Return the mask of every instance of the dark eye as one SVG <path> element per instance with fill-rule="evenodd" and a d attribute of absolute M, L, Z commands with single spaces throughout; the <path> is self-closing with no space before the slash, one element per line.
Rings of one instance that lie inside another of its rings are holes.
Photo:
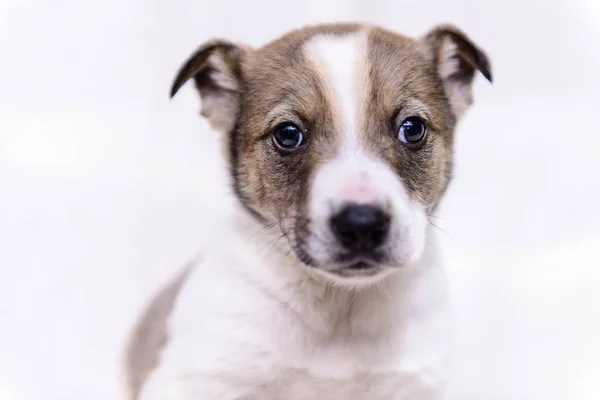
<path fill-rule="evenodd" d="M 277 146 L 283 149 L 288 150 L 296 149 L 302 145 L 304 139 L 303 134 L 296 126 L 290 123 L 285 123 L 276 127 L 273 133 L 273 138 Z"/>
<path fill-rule="evenodd" d="M 417 117 L 408 117 L 402 124 L 399 131 L 398 139 L 403 142 L 410 144 L 415 144 L 423 140 L 425 136 L 426 132 L 426 127 L 425 122 L 421 119 Z"/>

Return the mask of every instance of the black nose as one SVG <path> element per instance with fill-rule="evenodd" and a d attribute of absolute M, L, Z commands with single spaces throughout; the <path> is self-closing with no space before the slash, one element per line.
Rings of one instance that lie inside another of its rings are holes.
<path fill-rule="evenodd" d="M 364 252 L 372 251 L 383 244 L 389 232 L 390 218 L 388 214 L 378 207 L 370 205 L 348 205 L 332 218 L 330 222 L 332 231 L 339 242 L 348 249 L 353 251 Z"/>

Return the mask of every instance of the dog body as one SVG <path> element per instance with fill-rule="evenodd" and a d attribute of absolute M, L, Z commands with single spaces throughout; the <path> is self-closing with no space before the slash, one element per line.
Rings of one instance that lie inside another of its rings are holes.
<path fill-rule="evenodd" d="M 352 289 L 326 284 L 316 278 L 299 273 L 295 261 L 276 247 L 269 251 L 277 237 L 266 235 L 259 240 L 247 240 L 261 228 L 251 221 L 245 226 L 237 219 L 230 224 L 238 227 L 228 232 L 226 245 L 217 247 L 190 272 L 180 292 L 169 322 L 170 339 L 161 357 L 160 366 L 150 379 L 141 399 L 341 399 L 434 399 L 443 385 L 448 334 L 445 310 L 445 286 L 442 268 L 435 256 L 434 245 L 416 272 L 391 277 L 380 284 L 360 289 Z"/>
<path fill-rule="evenodd" d="M 374 27 L 359 25 L 328 25 L 299 29 L 257 50 L 217 40 L 200 48 L 181 69 L 172 93 L 193 77 L 202 98 L 202 113 L 224 136 L 230 170 L 238 203 L 201 261 L 189 267 L 153 301 L 137 327 L 127 353 L 129 397 L 145 400 L 172 399 L 439 399 L 443 396 L 447 368 L 449 329 L 445 278 L 438 247 L 429 220 L 451 179 L 454 126 L 471 102 L 471 83 L 476 69 L 491 78 L 487 58 L 458 29 L 439 27 L 420 39 L 411 39 Z"/>

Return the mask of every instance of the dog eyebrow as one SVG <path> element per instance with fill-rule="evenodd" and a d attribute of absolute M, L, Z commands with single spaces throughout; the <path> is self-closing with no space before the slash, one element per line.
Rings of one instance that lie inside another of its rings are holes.
<path fill-rule="evenodd" d="M 413 96 L 410 96 L 404 101 L 399 110 L 404 114 L 408 114 L 422 117 L 425 119 L 432 119 L 432 114 L 428 106 L 424 102 Z"/>
<path fill-rule="evenodd" d="M 151 299 L 134 327 L 125 351 L 124 368 L 125 382 L 129 400 L 137 400 L 146 381 L 155 368 L 160 364 L 160 356 L 168 341 L 168 320 L 173 310 L 178 296 L 187 278 L 192 271 L 194 264 L 198 261 L 196 257 L 184 265 L 182 269 L 173 280 L 157 292 Z"/>
<path fill-rule="evenodd" d="M 434 129 L 440 129 L 440 122 L 436 115 L 426 103 L 413 95 L 404 99 L 403 99 L 396 110 L 396 114 L 395 116 L 396 122 L 403 122 L 397 120 L 402 119 L 412 116 L 416 116 L 421 118 L 426 121 L 428 125 Z"/>
<path fill-rule="evenodd" d="M 280 105 L 275 107 L 272 111 L 268 113 L 266 118 L 269 128 L 273 128 L 275 124 L 287 121 L 292 122 L 297 124 L 301 124 L 301 121 L 297 114 L 292 111 L 289 106 L 285 105 Z"/>

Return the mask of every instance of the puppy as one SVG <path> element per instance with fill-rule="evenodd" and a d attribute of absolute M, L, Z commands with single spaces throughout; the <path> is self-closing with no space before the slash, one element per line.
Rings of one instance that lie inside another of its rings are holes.
<path fill-rule="evenodd" d="M 377 27 L 355 24 L 313 26 L 295 30 L 257 50 L 218 39 L 201 46 L 182 67 L 173 84 L 172 96 L 192 78 L 201 97 L 202 115 L 223 134 L 231 179 L 238 204 L 220 228 L 211 249 L 187 267 L 153 299 L 137 325 L 126 352 L 127 398 L 146 400 L 251 399 L 256 400 L 347 399 L 442 399 L 447 375 L 449 330 L 444 270 L 429 219 L 447 189 L 452 173 L 454 128 L 472 102 L 472 83 L 477 69 L 491 82 L 491 71 L 487 56 L 462 32 L 451 26 L 438 26 L 419 39 L 405 37 Z"/>

